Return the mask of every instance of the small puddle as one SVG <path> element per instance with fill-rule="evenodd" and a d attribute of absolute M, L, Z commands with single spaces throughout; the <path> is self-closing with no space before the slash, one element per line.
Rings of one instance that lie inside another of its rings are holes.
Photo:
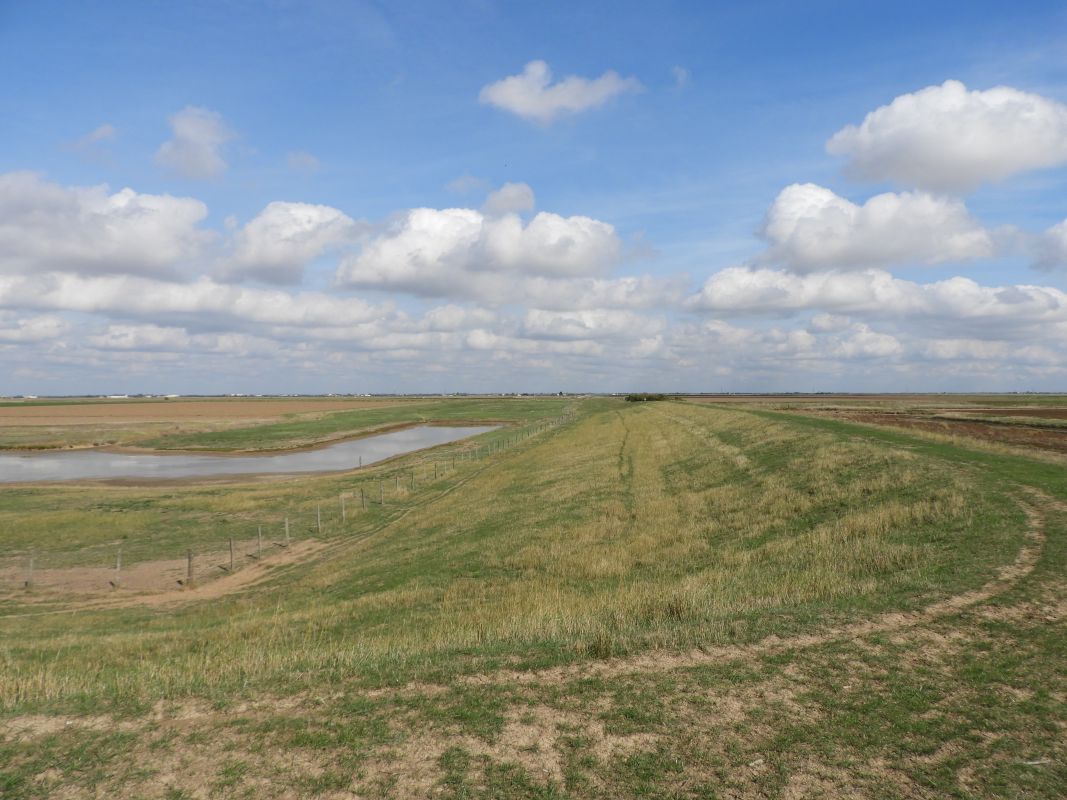
<path fill-rule="evenodd" d="M 0 483 L 78 480 L 83 479 L 172 479 L 198 477 L 343 471 L 371 464 L 399 455 L 455 441 L 497 429 L 499 426 L 446 427 L 422 425 L 388 433 L 345 441 L 314 449 L 266 455 L 227 456 L 191 454 L 134 454 L 91 450 L 33 453 L 0 452 Z"/>

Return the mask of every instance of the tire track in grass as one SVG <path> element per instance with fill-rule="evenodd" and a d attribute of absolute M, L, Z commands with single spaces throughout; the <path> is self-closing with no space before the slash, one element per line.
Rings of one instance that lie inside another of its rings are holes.
<path fill-rule="evenodd" d="M 967 609 L 987 601 L 1009 589 L 1033 571 L 1039 561 L 1044 546 L 1046 517 L 1042 506 L 1064 512 L 1067 508 L 1038 490 L 1026 490 L 1041 506 L 1020 501 L 1028 520 L 1026 542 L 1020 549 L 1013 563 L 998 570 L 999 575 L 978 588 L 946 598 L 913 612 L 886 612 L 873 618 L 791 637 L 770 636 L 749 645 L 728 645 L 694 649 L 687 652 L 652 651 L 633 656 L 527 671 L 503 670 L 460 678 L 458 682 L 467 685 L 481 685 L 501 682 L 519 684 L 562 683 L 581 678 L 610 678 L 636 673 L 659 673 L 734 660 L 747 659 L 872 635 L 908 630 Z"/>

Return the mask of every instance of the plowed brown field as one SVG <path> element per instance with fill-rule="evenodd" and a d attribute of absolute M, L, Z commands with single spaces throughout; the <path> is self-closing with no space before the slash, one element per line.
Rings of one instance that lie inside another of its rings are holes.
<path fill-rule="evenodd" d="M 394 399 L 324 399 L 300 398 L 296 399 L 262 399 L 90 402 L 0 407 L 0 426 L 38 426 L 141 422 L 170 422 L 184 420 L 263 420 L 278 419 L 288 414 L 327 412 L 394 405 L 405 401 Z"/>

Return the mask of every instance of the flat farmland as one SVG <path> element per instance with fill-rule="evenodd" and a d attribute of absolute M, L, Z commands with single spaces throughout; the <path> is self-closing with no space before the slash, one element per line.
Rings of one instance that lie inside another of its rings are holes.
<path fill-rule="evenodd" d="M 231 398 L 227 399 L 83 401 L 0 404 L 0 449 L 59 449 L 75 447 L 119 447 L 153 449 L 234 450 L 284 449 L 323 443 L 385 425 L 431 420 L 435 408 L 442 408 L 440 399 L 396 398 Z"/>
<path fill-rule="evenodd" d="M 496 431 L 348 473 L 272 480 L 130 486 L 85 483 L 0 489 L 0 783 L 5 797 L 194 797 L 453 798 L 1060 797 L 1067 778 L 1067 460 L 1053 453 L 994 449 L 977 442 L 749 403 L 647 402 L 587 398 L 417 400 L 404 417 L 499 421 Z M 330 411 L 313 431 L 334 436 L 379 425 L 388 408 Z M 243 427 L 234 443 L 272 444 L 301 438 L 285 420 Z M 196 556 L 196 580 L 179 586 L 188 552 Z M 42 580 L 23 586 L 31 554 Z M 226 431 L 195 434 L 200 446 Z"/>
<path fill-rule="evenodd" d="M 268 398 L 260 399 L 234 398 L 229 399 L 78 401 L 44 403 L 22 402 L 0 403 L 0 426 L 38 426 L 108 424 L 125 425 L 143 422 L 177 422 L 192 420 L 214 422 L 234 420 L 275 420 L 291 414 L 318 414 L 341 410 L 378 407 L 405 402 L 399 399 Z"/>
<path fill-rule="evenodd" d="M 1067 407 L 1052 407 L 1030 408 L 1003 407 L 999 408 L 948 408 L 943 411 L 950 412 L 955 411 L 975 415 L 1033 418 L 1040 419 L 1067 419 Z"/>
<path fill-rule="evenodd" d="M 750 407 L 790 411 L 875 425 L 903 428 L 930 435 L 951 438 L 960 437 L 993 446 L 1067 454 L 1067 397 L 1060 395 L 818 395 L 693 396 L 687 399 L 694 402 L 728 406 L 739 404 Z"/>
<path fill-rule="evenodd" d="M 720 404 L 736 404 L 751 407 L 765 406 L 783 408 L 839 407 L 955 409 L 977 411 L 1021 411 L 1025 414 L 1038 414 L 1047 409 L 1067 409 L 1067 395 L 1053 394 L 873 394 L 796 393 L 792 394 L 757 394 L 747 395 L 729 394 L 717 395 L 713 394 L 680 396 L 690 402 Z"/>

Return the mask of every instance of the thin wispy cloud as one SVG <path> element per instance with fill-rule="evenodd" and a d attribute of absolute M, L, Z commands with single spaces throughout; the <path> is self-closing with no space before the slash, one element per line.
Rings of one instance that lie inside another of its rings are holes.
<path fill-rule="evenodd" d="M 168 118 L 172 133 L 172 138 L 164 142 L 156 152 L 156 162 L 178 176 L 190 179 L 201 180 L 219 177 L 229 167 L 222 153 L 224 145 L 236 137 L 235 133 L 228 127 L 219 113 L 200 107 L 188 106 Z"/>
<path fill-rule="evenodd" d="M 308 175 L 318 172 L 321 168 L 321 163 L 318 158 L 311 154 L 303 151 L 294 151 L 287 154 L 286 159 L 287 166 L 292 170 L 296 172 Z"/>

